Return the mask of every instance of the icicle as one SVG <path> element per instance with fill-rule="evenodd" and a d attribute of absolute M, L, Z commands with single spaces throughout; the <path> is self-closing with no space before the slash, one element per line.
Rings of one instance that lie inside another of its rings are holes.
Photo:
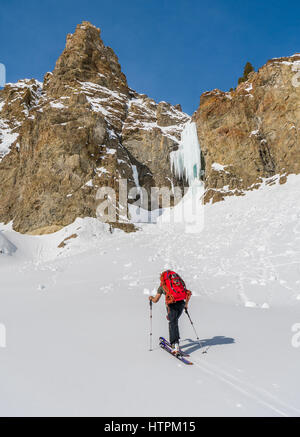
<path fill-rule="evenodd" d="M 139 182 L 139 177 L 136 165 L 132 165 L 133 178 L 136 186 L 137 192 L 140 196 L 140 204 L 142 207 L 143 203 L 143 192 Z"/>
<path fill-rule="evenodd" d="M 170 157 L 171 169 L 175 176 L 179 179 L 185 178 L 190 187 L 194 180 L 199 180 L 200 176 L 201 168 L 201 154 L 200 145 L 198 139 L 196 125 L 194 122 L 188 122 L 185 126 L 181 136 L 181 139 L 178 150 L 170 153 Z"/>

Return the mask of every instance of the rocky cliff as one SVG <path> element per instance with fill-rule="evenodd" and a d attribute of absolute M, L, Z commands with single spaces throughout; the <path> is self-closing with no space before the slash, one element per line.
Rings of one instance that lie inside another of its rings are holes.
<path fill-rule="evenodd" d="M 42 233 L 54 231 L 74 221 L 76 217 L 96 216 L 96 194 L 99 187 L 106 186 L 113 187 L 118 195 L 118 182 L 121 177 L 127 179 L 129 187 L 142 186 L 149 190 L 153 186 L 170 186 L 176 183 L 170 168 L 169 153 L 178 146 L 183 125 L 191 118 L 182 112 L 179 105 L 173 106 L 165 102 L 157 103 L 153 100 L 130 89 L 117 57 L 111 48 L 104 45 L 100 37 L 100 30 L 86 21 L 77 26 L 75 33 L 67 36 L 66 46 L 53 71 L 45 75 L 43 83 L 33 80 L 22 80 L 15 84 L 8 84 L 0 92 L 0 222 L 13 221 L 14 229 L 21 232 Z"/>
<path fill-rule="evenodd" d="M 192 118 L 196 121 L 198 134 L 205 163 L 205 169 L 206 201 L 216 201 L 221 200 L 227 195 L 242 195 L 247 190 L 257 188 L 264 178 L 270 178 L 270 184 L 274 175 L 279 175 L 281 183 L 285 182 L 287 174 L 300 173 L 300 54 L 291 57 L 272 59 L 258 71 L 250 74 L 247 81 L 241 84 L 233 91 L 227 93 L 216 90 L 202 94 L 200 101 L 200 106 Z"/>

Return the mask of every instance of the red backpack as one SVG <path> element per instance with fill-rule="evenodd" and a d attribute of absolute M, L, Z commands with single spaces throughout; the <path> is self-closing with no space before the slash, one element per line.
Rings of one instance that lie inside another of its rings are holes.
<path fill-rule="evenodd" d="M 191 293 L 189 290 L 187 290 L 184 282 L 180 276 L 176 272 L 169 270 L 162 272 L 160 279 L 161 281 L 161 286 L 166 293 L 166 305 L 187 299 L 187 297 L 190 297 Z"/>

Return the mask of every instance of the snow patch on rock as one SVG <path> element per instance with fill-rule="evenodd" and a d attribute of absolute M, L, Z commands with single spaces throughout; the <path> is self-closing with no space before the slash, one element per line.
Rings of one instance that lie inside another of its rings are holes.
<path fill-rule="evenodd" d="M 14 252 L 16 252 L 17 248 L 14 244 L 10 242 L 8 238 L 4 235 L 4 233 L 0 231 L 0 255 L 9 255 L 9 256 L 13 255 Z"/>

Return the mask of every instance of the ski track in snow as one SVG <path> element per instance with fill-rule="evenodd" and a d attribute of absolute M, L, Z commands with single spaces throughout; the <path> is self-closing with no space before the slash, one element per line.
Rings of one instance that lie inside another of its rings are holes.
<path fill-rule="evenodd" d="M 266 407 L 274 412 L 278 415 L 285 417 L 289 417 L 295 415 L 295 413 L 300 416 L 300 410 L 283 402 L 279 399 L 262 388 L 254 385 L 242 380 L 218 367 L 215 366 L 210 363 L 206 363 L 203 359 L 203 361 L 200 365 L 199 361 L 194 361 L 194 365 L 206 373 L 226 384 L 232 387 L 236 390 L 241 393 L 245 396 L 252 399 L 256 402 Z"/>

